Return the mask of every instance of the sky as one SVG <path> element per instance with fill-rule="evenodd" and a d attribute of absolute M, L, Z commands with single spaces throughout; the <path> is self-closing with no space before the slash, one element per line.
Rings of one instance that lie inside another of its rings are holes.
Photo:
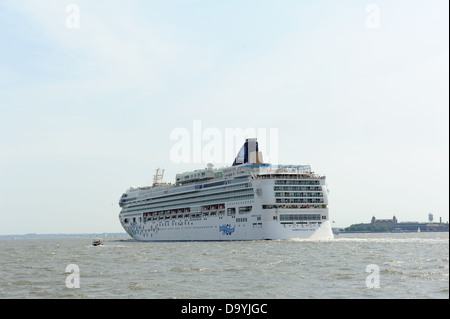
<path fill-rule="evenodd" d="M 165 181 L 174 182 L 176 173 L 204 168 L 211 159 L 206 156 L 213 139 L 223 151 L 213 160 L 216 167 L 231 165 L 235 155 L 225 151 L 226 133 L 249 129 L 258 133 L 262 151 L 275 150 L 278 164 L 309 164 L 316 173 L 326 175 L 329 192 L 329 212 L 336 228 L 369 221 L 372 217 L 391 218 L 395 215 L 399 221 L 427 221 L 430 211 L 436 220 L 449 220 L 449 4 L 447 0 L 397 0 L 293 1 L 243 0 L 239 1 L 197 0 L 137 1 L 61 0 L 3 0 L 0 4 L 0 234 L 122 232 L 118 217 L 120 196 L 130 186 L 151 185 L 156 167 L 165 168 Z M 183 132 L 190 152 L 182 163 L 173 156 L 181 138 L 176 132 Z M 234 141 L 236 153 L 243 141 Z"/>

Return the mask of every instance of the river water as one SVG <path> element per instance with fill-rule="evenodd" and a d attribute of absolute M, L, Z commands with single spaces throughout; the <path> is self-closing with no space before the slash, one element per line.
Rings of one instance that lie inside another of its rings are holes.
<path fill-rule="evenodd" d="M 163 243 L 137 242 L 126 237 L 104 238 L 104 247 L 91 247 L 92 238 L 10 239 L 0 239 L 0 298 L 148 298 L 152 299 L 245 298 L 257 299 L 338 298 L 438 298 L 449 299 L 449 233 L 423 233 L 395 234 L 339 234 L 334 240 L 324 241 L 294 240 L 284 241 L 214 242 L 167 242 Z"/>

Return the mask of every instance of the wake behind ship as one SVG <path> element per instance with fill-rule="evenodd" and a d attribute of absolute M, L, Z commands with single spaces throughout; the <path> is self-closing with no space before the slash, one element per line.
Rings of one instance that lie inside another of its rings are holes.
<path fill-rule="evenodd" d="M 263 164 L 256 139 L 247 139 L 231 166 L 226 168 L 215 168 L 210 163 L 206 169 L 177 174 L 175 184 L 163 183 L 163 171 L 158 169 L 152 186 L 135 188 L 131 187 L 121 196 L 119 204 L 122 209 L 119 215 L 120 222 L 129 235 L 140 241 L 211 241 L 283 239 L 329 239 L 333 237 L 328 211 L 328 195 L 325 183 L 325 176 L 319 176 L 313 173 L 309 165 L 279 165 Z"/>

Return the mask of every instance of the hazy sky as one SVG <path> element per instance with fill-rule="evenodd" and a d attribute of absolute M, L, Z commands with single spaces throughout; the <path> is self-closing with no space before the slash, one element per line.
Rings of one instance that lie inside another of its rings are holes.
<path fill-rule="evenodd" d="M 118 199 L 129 186 L 143 186 L 151 183 L 155 168 L 161 167 L 166 170 L 165 180 L 173 182 L 177 172 L 206 167 L 206 163 L 174 163 L 169 153 L 177 142 L 169 138 L 176 128 L 185 128 L 194 137 L 194 121 L 200 121 L 202 131 L 211 128 L 225 135 L 226 128 L 278 129 L 278 159 L 280 164 L 310 164 L 314 171 L 326 175 L 330 194 L 330 215 L 336 226 L 344 227 L 354 223 L 370 221 L 371 217 L 390 218 L 394 215 L 401 221 L 425 221 L 429 212 L 448 221 L 449 210 L 449 1 L 443 0 L 263 1 L 166 0 L 162 1 L 36 0 L 2 0 L 0 4 L 0 234 L 120 232 Z M 231 164 L 234 158 L 230 156 L 216 166 Z"/>

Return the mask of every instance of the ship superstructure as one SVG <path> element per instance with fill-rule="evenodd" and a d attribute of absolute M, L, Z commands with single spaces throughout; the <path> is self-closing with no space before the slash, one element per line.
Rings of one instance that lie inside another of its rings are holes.
<path fill-rule="evenodd" d="M 174 184 L 163 182 L 163 170 L 158 169 L 152 186 L 144 187 L 131 187 L 120 198 L 119 204 L 122 209 L 119 215 L 120 222 L 126 231 L 135 239 L 141 241 L 205 241 L 283 239 L 303 238 L 328 239 L 333 238 L 328 211 L 328 194 L 325 182 L 325 176 L 314 175 L 309 165 L 278 165 L 264 164 L 256 139 L 247 139 L 231 167 L 216 168 L 210 163 L 207 168 L 175 175 L 176 179 Z"/>

